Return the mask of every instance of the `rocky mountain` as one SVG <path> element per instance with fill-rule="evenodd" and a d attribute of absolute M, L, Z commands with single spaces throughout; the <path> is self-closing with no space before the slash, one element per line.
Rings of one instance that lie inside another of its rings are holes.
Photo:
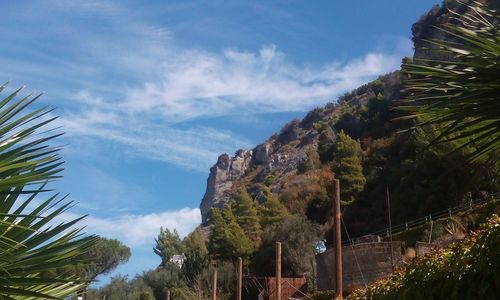
<path fill-rule="evenodd" d="M 259 202 L 264 201 L 263 186 L 267 187 L 280 198 L 290 212 L 302 214 L 323 226 L 323 233 L 329 230 L 330 192 L 328 181 L 338 161 L 331 153 L 340 131 L 344 132 L 359 143 L 362 150 L 362 171 L 366 179 L 363 190 L 357 193 L 355 203 L 345 208 L 344 217 L 353 233 L 360 234 L 384 225 L 386 221 L 386 190 L 390 188 L 395 222 L 416 218 L 430 212 L 456 205 L 472 194 L 476 195 L 497 189 L 498 170 L 493 171 L 484 166 L 469 166 L 460 155 L 442 156 L 447 150 L 444 146 L 433 152 L 424 152 L 426 140 L 432 139 L 433 132 L 399 134 L 401 128 L 408 128 L 408 123 L 391 121 L 400 114 L 391 108 L 404 97 L 402 73 L 397 71 L 385 75 L 342 96 L 336 101 L 311 111 L 301 120 L 295 119 L 284 126 L 279 132 L 251 150 L 238 150 L 233 157 L 227 154 L 220 155 L 216 163 L 210 170 L 205 194 L 200 205 L 203 225 L 210 224 L 210 208 L 215 207 L 220 208 L 230 201 L 237 189 L 244 185 L 250 194 Z M 449 9 L 462 14 L 465 8 L 455 3 L 434 7 L 413 25 L 412 31 L 416 57 L 432 57 L 428 45 L 423 40 L 443 37 L 443 33 L 433 26 L 454 22 Z"/>
<path fill-rule="evenodd" d="M 263 200 L 262 186 L 267 185 L 274 194 L 281 195 L 290 185 L 295 184 L 294 180 L 300 168 L 311 170 L 322 166 L 317 153 L 320 142 L 320 132 L 316 125 L 320 123 L 325 124 L 341 124 L 345 127 L 336 129 L 346 129 L 357 126 L 358 120 L 342 117 L 344 108 L 340 103 L 348 103 L 356 110 L 362 110 L 374 96 L 376 92 L 385 94 L 389 103 L 400 97 L 401 74 L 397 71 L 383 76 L 376 80 L 342 96 L 337 103 L 330 103 L 321 108 L 317 108 L 309 112 L 302 120 L 294 119 L 283 127 L 280 132 L 275 134 L 268 139 L 251 150 L 238 150 L 232 158 L 226 153 L 220 155 L 216 163 L 210 170 L 205 194 L 201 202 L 200 208 L 202 216 L 202 223 L 206 224 L 209 220 L 211 207 L 222 208 L 227 202 L 231 200 L 232 196 L 241 185 L 245 185 L 249 192 L 259 201 Z M 334 142 L 338 131 L 334 129 L 329 138 Z M 295 212 L 304 213 L 304 209 Z M 357 134 L 351 131 L 351 135 Z"/>
<path fill-rule="evenodd" d="M 232 158 L 226 153 L 220 155 L 216 163 L 210 170 L 206 191 L 200 206 L 202 217 L 202 222 L 206 223 L 209 218 L 209 212 L 212 207 L 222 208 L 231 198 L 233 192 L 242 184 L 246 185 L 249 190 L 257 199 L 262 199 L 257 186 L 262 183 L 271 176 L 275 178 L 285 178 L 289 175 L 297 173 L 297 166 L 307 158 L 307 152 L 312 149 L 316 150 L 318 142 L 318 134 L 313 124 L 321 120 L 327 120 L 334 116 L 337 109 L 334 105 L 330 105 L 327 109 L 311 111 L 302 121 L 294 120 L 283 127 L 280 133 L 274 135 L 251 150 L 238 150 Z M 279 180 L 271 185 L 271 191 L 279 195 L 281 188 Z"/>

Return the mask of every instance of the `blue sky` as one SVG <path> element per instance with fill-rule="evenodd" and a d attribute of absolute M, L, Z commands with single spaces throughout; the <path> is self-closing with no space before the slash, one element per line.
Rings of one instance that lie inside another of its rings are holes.
<path fill-rule="evenodd" d="M 411 25 L 438 0 L 324 1 L 39 1 L 16 1 L 0 0 L 0 65 L 0 81 L 10 80 L 12 88 L 27 85 L 26 91 L 45 91 L 40 102 L 57 108 L 58 123 L 67 134 L 59 142 L 66 145 L 63 152 L 66 163 L 65 178 L 53 186 L 80 203 L 68 216 L 90 214 L 84 222 L 88 231 L 120 240 L 131 248 L 133 255 L 130 262 L 118 268 L 113 274 L 134 274 L 159 265 L 160 259 L 153 254 L 154 239 L 160 227 L 177 228 L 182 235 L 189 233 L 201 220 L 198 207 L 204 192 L 208 170 L 221 152 L 233 153 L 240 148 L 250 148 L 261 142 L 294 117 L 301 117 L 310 109 L 334 100 L 343 93 L 399 67 L 401 58 L 412 54 Z"/>

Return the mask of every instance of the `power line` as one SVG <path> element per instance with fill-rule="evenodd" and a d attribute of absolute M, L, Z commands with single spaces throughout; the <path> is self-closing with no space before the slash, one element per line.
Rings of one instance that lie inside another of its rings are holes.
<path fill-rule="evenodd" d="M 341 218 L 342 223 L 348 239 L 350 244 L 351 249 L 353 253 L 356 263 L 365 287 L 366 289 L 367 285 L 366 280 L 365 281 L 364 275 L 360 266 L 359 262 L 357 258 L 356 252 L 353 245 L 352 241 L 350 238 L 349 233 L 346 226 L 343 218 Z"/>

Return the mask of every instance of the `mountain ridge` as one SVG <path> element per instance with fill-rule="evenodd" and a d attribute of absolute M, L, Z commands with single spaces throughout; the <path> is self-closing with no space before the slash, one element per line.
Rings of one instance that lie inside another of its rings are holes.
<path fill-rule="evenodd" d="M 339 164 L 333 153 L 340 132 L 344 132 L 359 144 L 361 150 L 362 170 L 366 183 L 361 191 L 355 193 L 356 202 L 344 206 L 344 218 L 354 234 L 360 235 L 385 224 L 387 216 L 386 205 L 386 191 L 390 190 L 396 222 L 422 216 L 435 210 L 446 208 L 466 200 L 472 194 L 477 196 L 494 191 L 498 188 L 495 172 L 483 165 L 469 166 L 461 154 L 446 156 L 446 145 L 425 153 L 427 139 L 432 139 L 433 131 L 398 133 L 403 129 L 410 127 L 408 121 L 396 122 L 392 121 L 401 114 L 391 108 L 404 97 L 403 74 L 397 69 L 338 97 L 337 101 L 309 111 L 302 120 L 295 119 L 286 124 L 280 131 L 250 150 L 239 149 L 232 158 L 227 154 L 220 155 L 216 163 L 210 170 L 205 194 L 200 205 L 203 227 L 210 225 L 210 208 L 221 208 L 230 201 L 239 188 L 244 185 L 252 197 L 260 203 L 266 199 L 262 188 L 267 187 L 280 198 L 291 214 L 301 214 L 320 225 L 324 235 L 331 227 L 330 203 L 331 187 L 328 181 L 335 176 L 335 165 Z M 434 27 L 452 21 L 448 8 L 463 14 L 464 7 L 457 4 L 452 7 L 443 5 L 435 6 L 412 26 L 414 57 L 431 57 L 430 47 L 422 41 L 442 37 L 442 33 Z M 483 183 L 477 178 L 485 178 Z"/>

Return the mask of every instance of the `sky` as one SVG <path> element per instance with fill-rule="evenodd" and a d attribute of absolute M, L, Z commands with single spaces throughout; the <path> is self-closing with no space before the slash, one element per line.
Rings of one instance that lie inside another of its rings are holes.
<path fill-rule="evenodd" d="M 198 206 L 204 193 L 209 169 L 221 153 L 233 154 L 240 148 L 253 148 L 294 118 L 302 118 L 308 110 L 336 100 L 338 96 L 385 73 L 398 69 L 402 58 L 412 54 L 411 25 L 440 0 L 243 1 L 151 1 L 109 0 L 65 1 L 61 0 L 33 1 L 0 0 L 0 82 L 10 81 L 9 89 L 25 86 L 24 93 L 44 92 L 38 104 L 56 108 L 53 114 L 60 117 L 53 126 L 60 126 L 66 134 L 57 142 L 65 147 L 62 152 L 65 162 L 64 178 L 52 184 L 54 188 L 79 203 L 63 217 L 89 216 L 81 223 L 88 232 L 119 240 L 132 249 L 132 259 L 109 275 L 101 277 L 97 285 L 106 284 L 111 276 L 128 274 L 129 278 L 158 265 L 161 259 L 153 253 L 154 241 L 161 226 L 177 230 L 184 237 L 202 221 Z"/>

